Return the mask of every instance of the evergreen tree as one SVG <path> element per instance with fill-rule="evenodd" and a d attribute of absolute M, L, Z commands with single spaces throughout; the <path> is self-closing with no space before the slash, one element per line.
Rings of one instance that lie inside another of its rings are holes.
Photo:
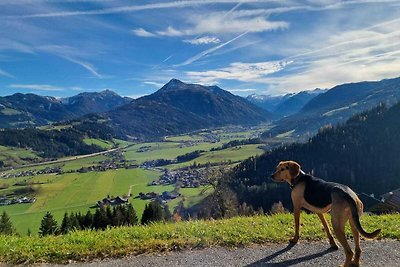
<path fill-rule="evenodd" d="M 112 211 L 112 225 L 115 226 L 120 226 L 124 225 L 125 221 L 125 218 L 123 213 L 124 207 L 120 206 L 116 206 L 118 207 L 114 207 Z"/>
<path fill-rule="evenodd" d="M 91 212 L 89 211 L 88 211 L 85 216 L 83 226 L 84 229 L 88 229 L 92 228 L 93 224 L 93 216 Z"/>
<path fill-rule="evenodd" d="M 137 225 L 138 223 L 138 219 L 136 211 L 133 207 L 131 203 L 129 203 L 126 207 L 126 213 L 125 218 L 127 226 L 128 225 Z"/>
<path fill-rule="evenodd" d="M 61 224 L 60 233 L 62 234 L 66 234 L 72 229 L 71 225 L 71 221 L 70 218 L 67 213 L 65 213 Z"/>
<path fill-rule="evenodd" d="M 13 226 L 9 216 L 8 215 L 4 210 L 0 218 L 0 234 L 5 235 L 11 235 L 15 233 L 15 230 Z"/>
<path fill-rule="evenodd" d="M 163 213 L 163 209 L 159 202 L 157 201 L 153 201 L 148 204 L 146 204 L 142 217 L 141 222 L 143 224 L 147 224 L 151 222 L 160 221 L 164 219 Z"/>
<path fill-rule="evenodd" d="M 39 229 L 39 236 L 54 235 L 57 233 L 58 226 L 53 216 L 50 212 L 47 212 L 43 218 L 41 222 L 41 225 Z"/>

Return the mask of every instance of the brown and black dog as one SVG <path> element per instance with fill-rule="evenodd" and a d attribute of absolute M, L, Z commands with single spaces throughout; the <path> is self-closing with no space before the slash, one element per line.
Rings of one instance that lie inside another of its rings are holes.
<path fill-rule="evenodd" d="M 330 242 L 332 248 L 339 249 L 332 235 L 323 213 L 331 212 L 331 220 L 334 232 L 337 239 L 344 248 L 346 259 L 343 267 L 354 266 L 359 266 L 359 262 L 361 253 L 360 244 L 360 234 L 365 237 L 370 239 L 374 238 L 380 233 L 381 228 L 371 233 L 367 233 L 362 227 L 359 219 L 363 211 L 363 205 L 356 193 L 346 186 L 338 183 L 327 182 L 323 180 L 304 173 L 298 163 L 293 161 L 283 161 L 277 165 L 276 172 L 271 175 L 272 180 L 276 182 L 288 182 L 292 189 L 291 196 L 293 201 L 295 225 L 295 233 L 294 237 L 290 242 L 296 244 L 299 238 L 300 210 L 303 208 L 315 213 L 319 216 Z M 345 224 L 349 220 L 355 244 L 355 254 L 351 249 L 347 241 L 345 234 Z"/>

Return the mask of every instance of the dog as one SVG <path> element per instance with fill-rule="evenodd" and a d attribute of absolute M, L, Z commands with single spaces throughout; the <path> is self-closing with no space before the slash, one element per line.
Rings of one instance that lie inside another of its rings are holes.
<path fill-rule="evenodd" d="M 300 165 L 294 161 L 284 161 L 279 163 L 276 168 L 276 172 L 271 175 L 271 179 L 275 182 L 287 182 L 292 188 L 291 196 L 294 210 L 295 234 L 290 243 L 295 244 L 299 241 L 300 215 L 301 207 L 315 213 L 319 216 L 332 248 L 339 249 L 333 237 L 323 213 L 331 212 L 331 221 L 336 238 L 340 243 L 344 249 L 346 259 L 343 267 L 355 266 L 359 266 L 361 252 L 360 245 L 360 234 L 365 237 L 371 239 L 375 238 L 381 231 L 381 228 L 371 233 L 367 233 L 362 227 L 359 219 L 363 211 L 363 204 L 355 192 L 345 185 L 325 181 L 303 172 Z M 345 234 L 345 223 L 349 221 L 355 244 L 355 252 L 354 254 L 348 243 Z"/>

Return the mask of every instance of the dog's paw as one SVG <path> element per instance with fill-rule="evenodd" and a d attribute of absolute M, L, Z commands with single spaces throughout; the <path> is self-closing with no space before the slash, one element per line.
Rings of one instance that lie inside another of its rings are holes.
<path fill-rule="evenodd" d="M 335 243 L 331 243 L 330 246 L 331 246 L 330 249 L 334 250 L 338 250 L 339 248 L 337 244 Z"/>
<path fill-rule="evenodd" d="M 297 236 L 297 238 L 295 237 L 291 239 L 288 241 L 292 244 L 297 244 L 299 239 Z"/>

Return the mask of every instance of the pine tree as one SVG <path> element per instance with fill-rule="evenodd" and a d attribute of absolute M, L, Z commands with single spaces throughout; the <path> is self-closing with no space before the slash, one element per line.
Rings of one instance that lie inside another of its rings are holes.
<path fill-rule="evenodd" d="M 39 229 L 39 236 L 54 235 L 57 233 L 58 226 L 53 216 L 50 212 L 47 212 L 43 218 L 41 222 L 41 225 Z"/>
<path fill-rule="evenodd" d="M 0 234 L 5 235 L 11 235 L 15 233 L 15 230 L 13 226 L 9 216 L 8 215 L 4 210 L 3 213 L 0 218 Z"/>
<path fill-rule="evenodd" d="M 159 202 L 157 201 L 153 201 L 148 204 L 145 207 L 142 217 L 141 223 L 143 224 L 147 224 L 151 222 L 160 221 L 164 219 L 163 213 L 163 209 Z"/>
<path fill-rule="evenodd" d="M 89 229 L 93 227 L 93 216 L 91 212 L 89 211 L 88 211 L 85 216 L 84 221 L 83 228 L 85 229 Z"/>
<path fill-rule="evenodd" d="M 138 223 L 138 219 L 136 211 L 133 207 L 131 203 L 129 203 L 126 207 L 126 213 L 125 218 L 127 226 L 128 225 L 137 225 Z"/>
<path fill-rule="evenodd" d="M 67 213 L 65 213 L 61 224 L 60 233 L 62 234 L 66 234 L 72 229 L 71 225 L 71 221 L 70 218 Z"/>

